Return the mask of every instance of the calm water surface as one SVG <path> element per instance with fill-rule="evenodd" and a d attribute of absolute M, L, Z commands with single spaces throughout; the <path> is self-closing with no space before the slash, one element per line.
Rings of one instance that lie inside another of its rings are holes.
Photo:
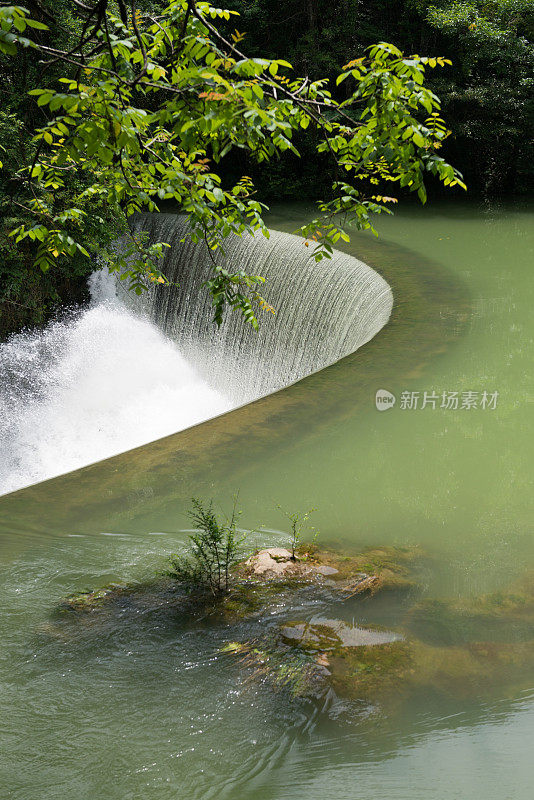
<path fill-rule="evenodd" d="M 266 526 L 254 538 L 259 543 L 284 543 L 284 521 L 276 505 L 292 510 L 315 507 L 314 522 L 323 541 L 346 549 L 375 544 L 420 544 L 434 560 L 424 588 L 429 597 L 463 597 L 497 589 L 534 566 L 533 506 L 534 462 L 533 455 L 534 215 L 519 205 L 490 208 L 456 205 L 401 209 L 394 218 L 380 219 L 380 242 L 358 233 L 350 250 L 378 268 L 392 284 L 397 300 L 391 324 L 360 352 L 283 392 L 167 440 L 0 499 L 2 549 L 1 748 L 0 795 L 21 800 L 226 798 L 266 800 L 373 797 L 387 800 L 528 800 L 532 797 L 531 743 L 534 726 L 534 673 L 519 689 L 503 681 L 489 697 L 476 685 L 467 686 L 462 701 L 430 692 L 406 705 L 373 709 L 328 697 L 322 706 L 277 695 L 246 680 L 219 648 L 240 633 L 226 627 L 191 627 L 169 614 L 126 615 L 107 627 L 74 628 L 57 637 L 49 626 L 55 604 L 67 593 L 113 580 L 148 577 L 186 539 L 188 498 L 194 493 L 228 505 L 228 496 L 239 489 L 244 526 Z M 401 409 L 402 392 L 499 392 L 496 409 Z M 355 603 L 346 613 L 360 622 L 392 623 L 397 608 L 385 602 L 375 611 Z M 271 225 L 292 232 L 301 221 L 305 207 L 287 206 L 273 211 Z M 396 407 L 382 414 L 375 409 L 374 394 L 380 387 L 397 395 Z"/>

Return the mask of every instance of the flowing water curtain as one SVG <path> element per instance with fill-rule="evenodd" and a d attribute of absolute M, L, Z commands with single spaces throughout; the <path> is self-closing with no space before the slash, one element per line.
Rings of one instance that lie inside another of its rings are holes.
<path fill-rule="evenodd" d="M 310 259 L 302 237 L 271 230 L 269 240 L 262 235 L 235 237 L 227 244 L 225 262 L 230 270 L 252 271 L 266 278 L 267 298 L 274 311 L 265 310 L 257 331 L 239 315 L 226 313 L 221 327 L 214 326 L 210 295 L 201 288 L 210 275 L 211 254 L 203 243 L 194 244 L 187 235 L 187 221 L 185 216 L 169 214 L 138 214 L 133 224 L 135 233 L 148 232 L 150 241 L 166 241 L 170 244 L 162 267 L 172 286 L 156 285 L 138 298 L 124 289 L 121 294 L 130 307 L 145 311 L 178 345 L 185 356 L 213 386 L 226 394 L 235 403 L 244 403 L 290 384 L 352 353 L 372 338 L 388 322 L 393 302 L 391 288 L 378 273 L 351 255 L 335 251 L 332 258 L 318 263 Z"/>

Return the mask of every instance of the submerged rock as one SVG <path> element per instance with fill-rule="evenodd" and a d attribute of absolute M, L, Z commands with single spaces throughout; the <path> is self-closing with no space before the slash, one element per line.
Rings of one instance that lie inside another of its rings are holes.
<path fill-rule="evenodd" d="M 534 581 L 531 576 L 505 591 L 469 600 L 421 600 L 417 590 L 424 558 L 417 548 L 372 548 L 351 556 L 307 546 L 300 547 L 294 559 L 290 550 L 283 548 L 264 548 L 239 564 L 232 570 L 230 592 L 216 596 L 200 588 L 192 591 L 175 580 L 160 577 L 144 583 L 112 584 L 97 590 L 78 593 L 60 602 L 53 620 L 41 632 L 62 639 L 74 637 L 76 630 L 106 639 L 102 632 L 122 629 L 125 624 L 169 625 L 187 628 L 219 624 L 244 640 L 230 642 L 223 650 L 238 656 L 239 663 L 263 683 L 296 696 L 315 697 L 333 690 L 342 697 L 367 702 L 374 708 L 386 703 L 389 710 L 419 692 L 435 691 L 462 698 L 506 684 L 514 687 L 531 686 L 534 657 Z M 396 631 L 363 624 L 362 615 L 378 594 L 390 592 L 387 608 L 398 608 Z M 361 623 L 351 625 L 335 616 L 334 608 L 343 608 L 342 618 L 348 616 L 344 603 L 352 604 L 350 611 Z"/>
<path fill-rule="evenodd" d="M 105 603 L 118 597 L 129 589 L 128 585 L 122 584 L 112 583 L 97 590 L 88 590 L 72 594 L 64 599 L 59 605 L 56 610 L 59 612 L 66 612 L 70 611 L 77 612 L 90 612 L 103 607 Z"/>
<path fill-rule="evenodd" d="M 415 600 L 411 605 L 405 605 L 404 617 L 399 630 L 393 631 L 355 624 L 351 625 L 339 619 L 317 616 L 310 619 L 285 622 L 279 627 L 277 639 L 270 635 L 268 648 L 257 641 L 252 651 L 262 654 L 261 676 L 277 688 L 284 686 L 275 675 L 290 673 L 292 683 L 299 683 L 298 695 L 316 696 L 331 690 L 345 699 L 367 702 L 375 711 L 386 704 L 389 712 L 417 694 L 432 692 L 461 699 L 478 694 L 490 695 L 506 685 L 515 689 L 531 686 L 534 657 L 534 581 L 532 577 L 519 582 L 508 591 L 462 601 Z M 334 588 L 333 597 L 357 603 L 364 597 L 372 597 L 384 590 L 408 590 L 408 598 L 415 586 L 416 566 L 422 555 L 417 551 L 376 548 L 351 557 L 325 551 L 308 554 L 307 564 L 334 565 L 337 571 L 327 583 Z M 306 679 L 297 680 L 298 664 L 305 665 Z"/>
<path fill-rule="evenodd" d="M 56 609 L 56 619 L 82 622 L 86 626 L 97 627 L 99 623 L 120 624 L 134 615 L 156 612 L 176 619 L 177 615 L 192 624 L 198 619 L 229 623 L 267 613 L 270 607 L 291 606 L 303 592 L 316 592 L 321 602 L 371 596 L 385 589 L 413 589 L 417 584 L 414 568 L 421 558 L 421 552 L 415 548 L 376 548 L 351 556 L 317 548 L 311 545 L 301 545 L 294 557 L 289 549 L 280 547 L 261 549 L 232 569 L 229 593 L 215 596 L 206 589 L 188 587 L 173 579 L 158 577 L 145 582 L 117 583 L 71 595 L 60 602 Z"/>
<path fill-rule="evenodd" d="M 332 566 L 326 565 L 322 565 L 314 565 L 313 569 L 317 573 L 326 576 L 330 576 L 338 573 L 340 571 Z"/>
<path fill-rule="evenodd" d="M 422 551 L 417 547 L 405 548 L 389 547 L 369 548 L 352 556 L 304 544 L 298 547 L 294 558 L 287 548 L 266 548 L 258 551 L 245 561 L 237 571 L 242 577 L 247 575 L 269 580 L 279 578 L 314 580 L 327 579 L 331 588 L 347 599 L 357 595 L 373 595 L 378 592 L 391 590 L 407 592 L 418 588 L 418 571 L 424 559 Z"/>
<path fill-rule="evenodd" d="M 358 595 L 370 596 L 382 591 L 392 591 L 409 592 L 418 588 L 419 582 L 419 574 L 426 558 L 419 547 L 393 547 L 369 548 L 351 555 L 318 548 L 308 545 L 303 545 L 297 551 L 298 557 L 303 557 L 310 568 L 320 575 L 328 576 L 346 598 Z"/>
<path fill-rule="evenodd" d="M 315 655 L 302 650 L 284 645 L 276 634 L 247 642 L 229 642 L 221 651 L 238 657 L 239 664 L 251 672 L 251 677 L 262 682 L 268 682 L 273 689 L 286 691 L 293 697 L 319 697 L 325 692 L 325 678 L 329 676 L 328 661 L 325 654 Z"/>
<path fill-rule="evenodd" d="M 301 622 L 289 623 L 281 627 L 281 634 L 284 639 L 307 649 L 319 649 L 323 651 L 334 650 L 346 647 L 357 647 L 378 645 L 403 639 L 402 635 L 394 632 L 362 627 L 355 625 L 350 626 L 342 620 L 317 617 L 310 622 Z"/>
<path fill-rule="evenodd" d="M 505 684 L 516 688 L 531 686 L 534 641 L 511 645 L 481 642 L 473 642 L 460 646 L 441 647 L 428 645 L 412 639 L 387 644 L 375 647 L 365 647 L 354 650 L 347 649 L 331 658 L 331 684 L 335 691 L 345 698 L 363 700 L 373 704 L 387 704 L 390 709 L 417 693 L 432 692 L 462 699 L 475 695 L 491 695 L 494 689 Z"/>
<path fill-rule="evenodd" d="M 498 591 L 478 597 L 449 600 L 440 600 L 426 599 L 418 603 L 410 610 L 406 622 L 408 629 L 418 638 L 431 644 L 435 643 L 456 644 L 475 640 L 495 642 L 514 642 L 527 639 L 534 639 L 534 579 L 532 575 L 529 575 L 518 581 L 507 591 Z"/>

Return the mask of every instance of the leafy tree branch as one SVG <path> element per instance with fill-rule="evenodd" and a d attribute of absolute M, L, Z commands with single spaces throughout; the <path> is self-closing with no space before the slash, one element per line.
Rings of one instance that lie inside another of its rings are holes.
<path fill-rule="evenodd" d="M 93 5 L 75 0 L 79 31 L 77 41 L 64 48 L 46 38 L 47 23 L 32 18 L 24 7 L 0 5 L 0 51 L 12 57 L 25 48 L 37 53 L 44 69 L 60 64 L 64 72 L 52 85 L 31 88 L 30 94 L 46 113 L 46 121 L 35 130 L 33 162 L 12 176 L 28 187 L 27 219 L 12 231 L 18 245 L 28 240 L 36 244 L 36 265 L 45 273 L 77 253 L 88 258 L 100 245 L 84 236 L 89 221 L 110 212 L 126 233 L 128 216 L 140 210 L 159 211 L 161 203 L 172 203 L 188 216 L 192 241 L 205 241 L 213 256 L 213 274 L 205 284 L 213 299 L 215 321 L 220 325 L 226 306 L 236 307 L 255 328 L 258 324 L 254 306 L 273 310 L 258 291 L 264 278 L 224 268 L 221 258 L 228 236 L 269 235 L 263 217 L 266 206 L 257 199 L 251 180 L 245 175 L 228 187 L 223 179 L 222 159 L 232 150 L 243 150 L 259 162 L 271 161 L 287 150 L 300 155 L 294 140 L 297 133 L 313 126 L 318 135 L 317 150 L 334 169 L 330 198 L 319 202 L 318 215 L 301 229 L 314 260 L 329 257 L 338 240 L 349 241 L 348 224 L 373 231 L 372 214 L 389 212 L 388 205 L 397 200 L 379 188 L 384 184 L 398 184 L 426 200 L 426 175 L 434 175 L 447 186 L 464 185 L 461 176 L 438 152 L 449 132 L 440 115 L 440 98 L 424 84 L 427 70 L 451 63 L 441 57 L 406 56 L 395 46 L 381 41 L 344 66 L 336 81 L 349 87 L 342 100 L 327 79 L 295 78 L 287 60 L 247 57 L 239 47 L 244 35 L 236 30 L 229 38 L 222 30 L 236 13 L 191 0 L 172 0 L 158 13 L 149 13 L 132 2 L 100 0 Z M 108 263 L 139 293 L 167 279 L 156 265 L 166 243 L 151 244 L 135 238 L 122 256 L 108 251 Z"/>

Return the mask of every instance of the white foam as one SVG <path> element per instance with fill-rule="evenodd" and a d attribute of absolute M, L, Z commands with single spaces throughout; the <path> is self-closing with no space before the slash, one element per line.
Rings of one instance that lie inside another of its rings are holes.
<path fill-rule="evenodd" d="M 56 476 L 183 429 L 223 412 L 231 407 L 230 401 L 202 380 L 180 354 L 178 346 L 166 337 L 153 323 L 130 312 L 114 297 L 113 282 L 101 273 L 93 276 L 91 283 L 93 302 L 89 308 L 74 315 L 67 321 L 51 323 L 45 330 L 16 335 L 0 347 L 0 493 L 5 493 Z"/>
<path fill-rule="evenodd" d="M 234 269 L 265 276 L 267 300 L 275 306 L 276 314 L 262 313 L 259 332 L 254 330 L 235 309 L 218 329 L 213 323 L 213 302 L 204 284 L 212 273 L 212 259 L 205 247 L 190 242 L 186 217 L 167 214 L 137 216 L 134 224 L 153 241 L 169 242 L 161 267 L 171 281 L 171 287 L 156 286 L 139 298 L 129 293 L 119 280 L 118 297 L 114 278 L 101 271 L 91 277 L 92 305 L 62 322 L 55 322 L 42 331 L 17 335 L 0 348 L 0 493 L 6 493 L 103 459 L 186 428 L 290 384 L 336 361 L 367 343 L 388 321 L 393 301 L 390 287 L 374 270 L 351 255 L 335 251 L 328 263 L 312 261 L 302 239 L 272 230 L 269 240 L 262 236 L 229 238 L 224 258 Z"/>

